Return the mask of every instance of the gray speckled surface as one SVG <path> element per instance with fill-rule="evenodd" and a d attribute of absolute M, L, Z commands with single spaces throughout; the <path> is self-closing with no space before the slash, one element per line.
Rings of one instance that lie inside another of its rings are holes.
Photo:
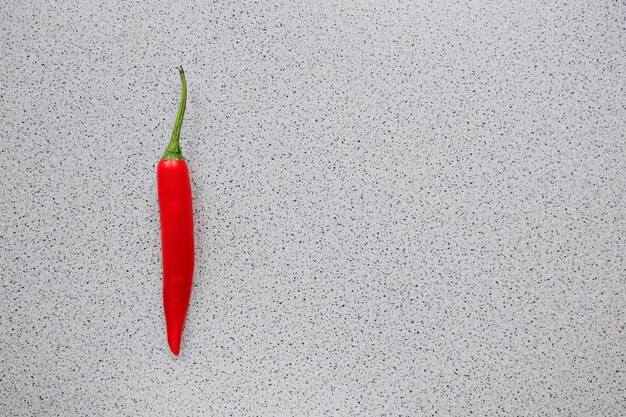
<path fill-rule="evenodd" d="M 619 1 L 438 1 L 422 4 L 407 2 L 133 2 L 7 1 L 0 6 L 0 132 L 3 142 L 0 152 L 0 292 L 0 415 L 5 416 L 432 416 L 626 416 L 626 93 L 626 7 Z M 190 92 L 182 145 L 192 170 L 197 236 L 197 270 L 181 357 L 173 358 L 167 348 L 161 306 L 160 244 L 154 168 L 169 138 L 180 90 L 175 64 L 185 64 Z"/>

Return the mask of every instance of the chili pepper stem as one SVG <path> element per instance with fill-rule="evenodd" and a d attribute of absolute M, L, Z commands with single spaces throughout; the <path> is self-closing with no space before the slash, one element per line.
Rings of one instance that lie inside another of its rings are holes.
<path fill-rule="evenodd" d="M 171 138 L 162 159 L 167 160 L 184 160 L 180 145 L 180 133 L 186 107 L 187 93 L 187 86 L 184 71 L 182 65 L 177 67 L 181 78 L 182 88 L 181 98 L 175 123 Z"/>

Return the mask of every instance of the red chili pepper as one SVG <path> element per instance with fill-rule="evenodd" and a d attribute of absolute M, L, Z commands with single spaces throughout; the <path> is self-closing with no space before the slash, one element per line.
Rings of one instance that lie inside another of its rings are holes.
<path fill-rule="evenodd" d="M 179 354 L 182 333 L 190 299 L 194 266 L 194 237 L 191 187 L 187 165 L 182 154 L 179 141 L 181 127 L 186 106 L 186 82 L 183 67 L 178 67 L 182 84 L 182 91 L 180 104 L 171 139 L 165 152 L 157 167 L 158 201 L 159 199 L 162 240 L 163 276 L 163 300 L 168 342 L 174 356 Z"/>

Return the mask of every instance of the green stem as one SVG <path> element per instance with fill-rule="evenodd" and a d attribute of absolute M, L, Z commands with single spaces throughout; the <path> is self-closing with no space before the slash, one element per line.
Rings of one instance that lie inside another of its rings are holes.
<path fill-rule="evenodd" d="M 180 145 L 180 133 L 184 115 L 186 106 L 187 90 L 185 75 L 182 66 L 176 67 L 179 71 L 182 84 L 182 89 L 181 98 L 175 123 L 171 138 L 162 159 L 167 160 L 184 160 Z"/>

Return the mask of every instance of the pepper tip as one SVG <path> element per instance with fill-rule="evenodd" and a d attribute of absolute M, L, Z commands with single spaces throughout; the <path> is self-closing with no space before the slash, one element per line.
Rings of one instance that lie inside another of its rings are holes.
<path fill-rule="evenodd" d="M 180 351 L 181 337 L 180 332 L 174 332 L 172 333 L 168 332 L 168 344 L 172 353 L 176 356 L 178 356 Z"/>

